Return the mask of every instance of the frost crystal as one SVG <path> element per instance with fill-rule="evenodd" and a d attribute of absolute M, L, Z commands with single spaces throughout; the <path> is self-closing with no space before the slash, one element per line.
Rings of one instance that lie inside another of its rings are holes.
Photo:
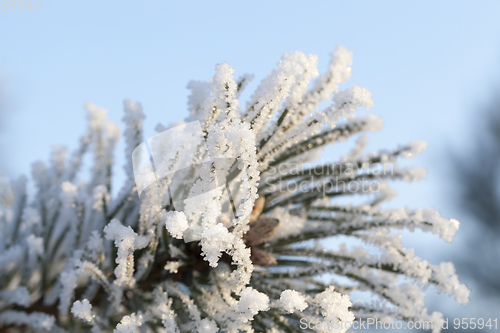
<path fill-rule="evenodd" d="M 119 286 L 126 285 L 131 286 L 135 284 L 135 280 L 132 276 L 133 270 L 133 251 L 144 247 L 148 244 L 143 237 L 137 235 L 130 226 L 126 227 L 121 224 L 117 219 L 114 219 L 103 229 L 107 240 L 114 240 L 115 245 L 118 249 L 116 260 L 117 265 L 114 271 L 116 277 L 115 284 Z"/>
<path fill-rule="evenodd" d="M 302 311 L 306 308 L 307 308 L 307 304 L 304 298 L 299 292 L 292 290 L 286 290 L 281 293 L 280 300 L 284 309 L 288 312 L 291 313 L 295 311 L 295 310 Z"/>
<path fill-rule="evenodd" d="M 77 317 L 87 322 L 91 322 L 93 320 L 94 316 L 92 313 L 92 307 L 88 300 L 84 299 L 83 301 L 75 301 L 72 307 L 71 311 L 75 317 Z"/>
<path fill-rule="evenodd" d="M 170 233 L 174 237 L 178 239 L 182 239 L 183 233 L 188 227 L 188 222 L 184 213 L 182 212 L 170 211 L 172 212 L 164 212 L 161 218 L 164 223 L 166 228 Z"/>
<path fill-rule="evenodd" d="M 217 326 L 213 320 L 208 320 L 210 319 L 206 318 L 200 321 L 200 325 L 198 327 L 198 332 L 201 333 L 215 333 L 219 332 L 219 330 Z"/>
<path fill-rule="evenodd" d="M 202 239 L 201 244 L 203 252 L 205 256 L 205 260 L 209 261 L 211 267 L 217 267 L 217 263 L 222 251 L 225 251 L 231 247 L 233 243 L 234 236 L 228 232 L 227 227 L 225 227 L 220 223 L 216 225 L 211 227 L 204 230 Z"/>
<path fill-rule="evenodd" d="M 322 310 L 321 311 L 326 321 L 330 322 L 334 324 L 345 323 L 352 323 L 355 318 L 352 312 L 347 309 L 352 305 L 348 295 L 342 295 L 339 293 L 334 291 L 334 287 L 330 286 L 329 288 L 315 297 L 315 301 L 318 302 Z M 338 332 L 346 332 L 349 326 L 343 327 L 343 325 L 338 325 L 343 328 L 339 329 Z"/>
<path fill-rule="evenodd" d="M 134 313 L 129 316 L 124 316 L 114 331 L 114 333 L 134 333 L 138 332 L 139 327 L 141 327 L 144 322 L 144 317 L 140 314 L 138 315 Z"/>
<path fill-rule="evenodd" d="M 269 308 L 269 297 L 266 295 L 250 287 L 246 287 L 243 291 L 240 292 L 240 299 L 237 304 L 237 308 L 246 322 L 248 320 L 261 311 L 267 311 Z"/>

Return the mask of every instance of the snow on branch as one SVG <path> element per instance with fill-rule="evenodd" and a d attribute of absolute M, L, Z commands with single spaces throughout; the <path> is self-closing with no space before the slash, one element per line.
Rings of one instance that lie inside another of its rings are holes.
<path fill-rule="evenodd" d="M 338 87 L 351 77 L 352 53 L 341 45 L 334 51 L 326 73 L 318 74 L 318 56 L 297 52 L 285 54 L 272 72 L 262 80 L 244 108 L 240 108 L 240 93 L 254 77 L 246 74 L 235 80 L 233 68 L 227 63 L 218 64 L 208 82 L 190 81 L 187 118 L 176 124 L 155 127 L 159 134 L 147 139 L 143 138 L 144 111 L 138 102 L 124 100 L 125 181 L 114 185 L 115 151 L 120 135 L 119 127 L 108 119 L 104 109 L 90 103 L 86 104 L 88 126 L 76 149 L 68 154 L 65 147 L 54 147 L 48 163 L 38 161 L 32 164 L 33 194 L 27 193 L 27 177 L 0 181 L 0 330 L 15 326 L 35 332 L 220 332 L 299 332 L 301 320 L 331 323 L 324 330 L 344 333 L 350 322 L 370 317 L 379 320 L 428 320 L 434 323 L 434 332 L 439 332 L 443 318 L 439 312 L 427 313 L 423 290 L 428 284 L 451 296 L 460 304 L 468 302 L 470 290 L 459 281 L 452 263 L 431 264 L 404 247 L 399 231 L 420 229 L 451 243 L 460 225 L 457 220 L 443 217 L 435 209 L 381 208 L 396 192 L 389 187 L 390 181 L 417 181 L 427 177 L 423 168 L 398 166 L 398 160 L 412 158 L 426 150 L 427 143 L 418 141 L 392 149 L 365 153 L 370 132 L 380 131 L 384 121 L 373 114 L 357 114 L 360 107 L 369 110 L 375 105 L 370 91 L 355 84 L 342 91 Z M 352 138 L 357 140 L 349 152 L 336 160 L 318 161 L 326 145 L 339 145 Z M 90 176 L 81 171 L 90 166 Z"/>

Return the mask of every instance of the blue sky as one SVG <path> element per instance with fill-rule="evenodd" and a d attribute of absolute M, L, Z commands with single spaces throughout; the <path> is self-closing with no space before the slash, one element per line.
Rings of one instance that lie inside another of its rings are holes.
<path fill-rule="evenodd" d="M 179 120 L 186 115 L 187 84 L 190 79 L 207 80 L 213 73 L 215 64 L 227 61 L 236 70 L 235 75 L 254 73 L 256 78 L 249 91 L 273 68 L 284 52 L 299 51 L 320 55 L 320 71 L 326 68 L 330 54 L 338 44 L 344 45 L 354 52 L 353 75 L 348 84 L 356 83 L 373 91 L 375 106 L 369 111 L 384 118 L 386 129 L 371 136 L 370 149 L 389 148 L 418 139 L 429 142 L 429 149 L 413 162 L 428 169 L 428 179 L 418 184 L 396 185 L 401 194 L 392 204 L 414 207 L 436 207 L 446 215 L 467 221 L 467 217 L 448 199 L 453 180 L 448 176 L 449 148 L 467 147 L 477 123 L 479 106 L 487 104 L 497 84 L 500 72 L 500 3 L 496 1 L 291 1 L 253 1 L 245 4 L 234 1 L 173 2 L 169 1 L 45 1 L 44 11 L 15 12 L 0 11 L 1 50 L 0 55 L 0 85 L 3 89 L 5 115 L 1 118 L 0 139 L 3 155 L 0 165 L 11 176 L 29 173 L 30 162 L 39 159 L 47 160 L 52 145 L 61 144 L 74 148 L 85 127 L 84 102 L 90 101 L 107 109 L 111 119 L 120 123 L 123 99 L 128 98 L 141 102 L 146 112 L 146 135 L 151 136 L 158 121 L 166 124 Z M 421 246 L 417 249 L 424 257 L 436 251 L 436 246 Z M 445 253 L 455 252 L 453 245 L 435 245 Z M 119 158 L 123 161 L 123 146 L 119 146 Z M 408 243 L 417 246 L 418 237 Z M 459 233 L 458 244 L 464 236 Z"/>

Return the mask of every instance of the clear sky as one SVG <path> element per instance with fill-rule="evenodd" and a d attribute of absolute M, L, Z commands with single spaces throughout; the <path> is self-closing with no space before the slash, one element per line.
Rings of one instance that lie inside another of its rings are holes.
<path fill-rule="evenodd" d="M 120 123 L 123 99 L 130 98 L 142 102 L 147 118 L 145 123 L 147 136 L 154 134 L 153 129 L 158 122 L 166 124 L 179 120 L 186 115 L 187 84 L 190 79 L 207 80 L 213 73 L 215 64 L 226 61 L 236 69 L 235 76 L 252 72 L 256 78 L 249 91 L 274 67 L 283 53 L 297 50 L 319 55 L 321 71 L 325 69 L 331 52 L 339 43 L 354 51 L 353 76 L 348 83 L 367 87 L 372 91 L 375 105 L 370 111 L 384 118 L 385 130 L 371 136 L 370 149 L 389 148 L 418 139 L 427 141 L 430 148 L 413 162 L 428 169 L 429 178 L 421 183 L 397 186 L 401 194 L 393 203 L 397 205 L 438 208 L 447 216 L 466 219 L 447 196 L 453 186 L 447 170 L 449 163 L 448 148 L 467 146 L 477 122 L 478 107 L 487 103 L 499 81 L 500 67 L 500 1 L 252 1 L 244 4 L 236 1 L 61 1 L 45 0 L 44 9 L 16 12 L 0 11 L 1 46 L 0 51 L 0 85 L 2 89 L 4 115 L 0 118 L 1 167 L 11 176 L 29 173 L 30 162 L 39 159 L 47 160 L 52 145 L 61 144 L 74 148 L 85 127 L 84 102 L 90 101 L 107 109 L 111 119 Z M 419 245 L 418 251 L 425 257 L 435 252 L 436 247 Z M 438 246 L 445 252 L 456 252 L 456 246 Z M 119 157 L 123 160 L 123 146 L 119 146 Z M 417 241 L 409 239 L 411 245 L 417 246 Z"/>

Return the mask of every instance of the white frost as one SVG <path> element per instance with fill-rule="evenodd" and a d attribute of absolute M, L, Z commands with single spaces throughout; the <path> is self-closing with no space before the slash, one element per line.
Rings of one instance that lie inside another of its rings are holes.
<path fill-rule="evenodd" d="M 81 301 L 75 301 L 73 304 L 71 311 L 75 317 L 77 317 L 87 322 L 91 322 L 93 320 L 94 316 L 94 315 L 91 310 L 92 310 L 92 306 L 88 300 L 86 299 L 85 299 Z"/>
<path fill-rule="evenodd" d="M 297 310 L 302 312 L 303 310 L 307 308 L 307 304 L 304 297 L 298 292 L 294 290 L 286 290 L 282 292 L 280 297 L 280 301 L 283 307 L 287 312 L 292 313 Z"/>
<path fill-rule="evenodd" d="M 165 223 L 165 227 L 174 238 L 181 239 L 183 238 L 183 232 L 189 227 L 186 215 L 182 212 L 172 211 L 167 212 L 163 212 L 160 218 Z"/>

